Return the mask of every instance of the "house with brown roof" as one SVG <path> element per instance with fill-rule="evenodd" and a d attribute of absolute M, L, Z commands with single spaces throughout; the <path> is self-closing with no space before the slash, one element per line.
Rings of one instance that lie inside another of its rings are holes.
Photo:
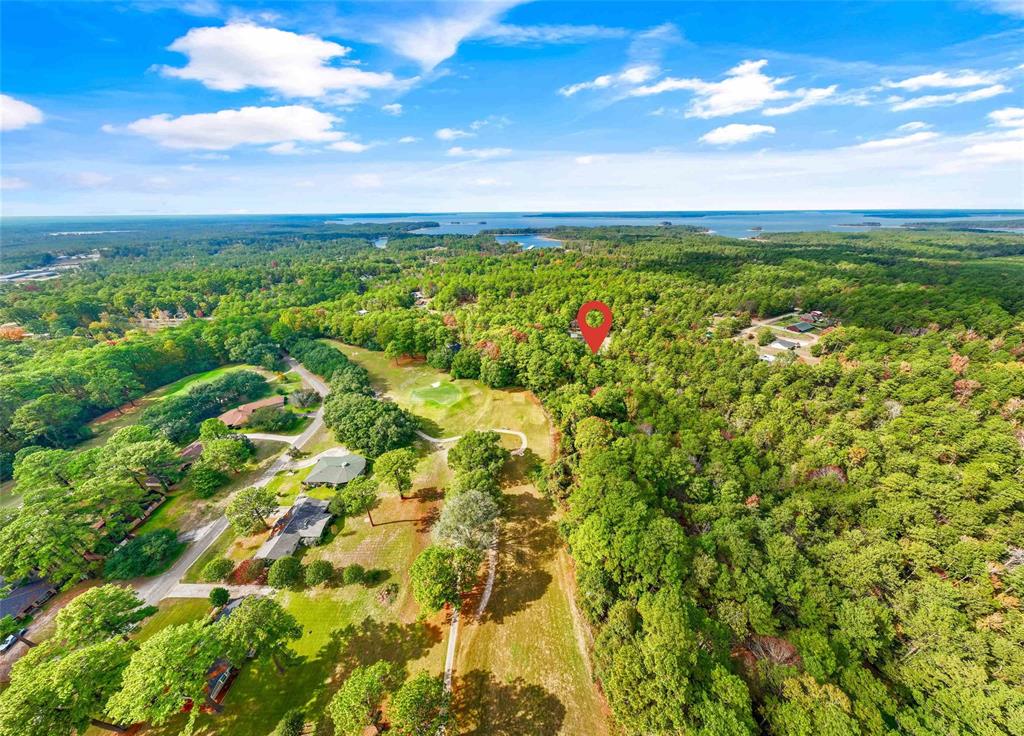
<path fill-rule="evenodd" d="M 283 407 L 286 401 L 284 396 L 276 395 L 267 398 L 241 405 L 222 414 L 218 418 L 226 425 L 230 428 L 236 428 L 244 426 L 248 423 L 252 415 L 256 410 L 267 407 Z"/>

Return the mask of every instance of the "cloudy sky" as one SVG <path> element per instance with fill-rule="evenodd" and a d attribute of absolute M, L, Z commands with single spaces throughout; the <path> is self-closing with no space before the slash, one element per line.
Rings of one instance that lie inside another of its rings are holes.
<path fill-rule="evenodd" d="M 217 0 L 0 4 L 1 211 L 6 215 L 274 212 L 379 212 L 552 210 L 1024 207 L 1024 0 L 965 0 L 953 2 L 655 2 L 233 3 Z"/>

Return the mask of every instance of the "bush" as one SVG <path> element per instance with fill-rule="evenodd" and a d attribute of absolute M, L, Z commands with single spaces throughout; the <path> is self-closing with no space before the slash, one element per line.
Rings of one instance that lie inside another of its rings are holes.
<path fill-rule="evenodd" d="M 278 589 L 285 588 L 293 588 L 298 586 L 302 579 L 302 566 L 297 558 L 289 556 L 277 560 L 271 564 L 267 579 L 270 586 Z"/>
<path fill-rule="evenodd" d="M 775 333 L 768 327 L 762 327 L 756 331 L 757 342 L 759 346 L 766 346 L 775 340 Z"/>
<path fill-rule="evenodd" d="M 209 594 L 209 601 L 211 605 L 216 608 L 222 607 L 228 603 L 230 599 L 230 593 L 225 587 L 214 587 Z"/>
<path fill-rule="evenodd" d="M 251 558 L 240 563 L 233 572 L 230 577 L 230 581 L 234 584 L 240 585 L 258 583 L 264 583 L 266 580 L 267 567 L 266 560 Z"/>
<path fill-rule="evenodd" d="M 108 579 L 128 579 L 143 576 L 152 576 L 164 571 L 181 553 L 187 545 L 179 541 L 175 532 L 169 529 L 161 529 L 138 536 L 114 552 L 107 560 L 104 569 L 104 576 Z"/>
<path fill-rule="evenodd" d="M 289 403 L 300 408 L 306 408 L 318 405 L 321 401 L 321 396 L 315 389 L 300 389 L 293 392 L 289 398 Z"/>
<path fill-rule="evenodd" d="M 305 728 L 305 715 L 302 709 L 296 708 L 286 712 L 271 735 L 272 736 L 300 736 Z"/>
<path fill-rule="evenodd" d="M 247 429 L 259 431 L 277 432 L 289 429 L 296 423 L 297 418 L 295 414 L 278 407 L 267 406 L 259 408 L 253 412 L 247 425 Z"/>
<path fill-rule="evenodd" d="M 203 465 L 199 465 L 192 470 L 190 475 L 191 483 L 193 490 L 198 498 L 208 498 L 214 495 L 218 489 L 228 481 L 228 476 L 221 472 L 213 468 Z"/>
<path fill-rule="evenodd" d="M 202 569 L 200 573 L 200 578 L 205 582 L 217 582 L 226 579 L 234 570 L 235 566 L 233 562 L 225 558 L 216 558 L 208 562 Z"/>
<path fill-rule="evenodd" d="M 480 353 L 471 349 L 461 349 L 453 358 L 451 364 L 451 375 L 457 379 L 476 379 L 480 377 L 480 372 L 481 362 Z"/>
<path fill-rule="evenodd" d="M 362 582 L 365 577 L 365 570 L 360 564 L 352 564 L 344 569 L 343 576 L 342 575 L 344 584 L 357 584 Z"/>
<path fill-rule="evenodd" d="M 307 586 L 317 586 L 329 582 L 334 574 L 334 569 L 332 564 L 326 560 L 315 560 L 306 567 L 305 574 L 305 581 Z"/>

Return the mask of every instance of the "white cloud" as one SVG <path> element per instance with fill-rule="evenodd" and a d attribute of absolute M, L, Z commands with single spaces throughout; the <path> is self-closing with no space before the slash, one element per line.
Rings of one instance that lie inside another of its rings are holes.
<path fill-rule="evenodd" d="M 365 144 L 350 140 L 342 140 L 328 145 L 328 149 L 346 153 L 362 153 L 372 147 L 370 144 Z"/>
<path fill-rule="evenodd" d="M 765 113 L 771 115 L 787 114 L 811 106 L 833 95 L 837 89 L 835 85 L 825 88 L 802 88 L 795 90 L 787 90 L 780 88 L 792 77 L 769 77 L 761 71 L 768 62 L 763 59 L 755 61 L 744 61 L 726 72 L 725 79 L 718 82 L 708 82 L 700 79 L 666 77 L 653 84 L 636 87 L 629 92 L 630 96 L 650 96 L 679 90 L 692 91 L 695 95 L 686 116 L 706 119 L 760 109 L 770 102 L 778 100 L 795 100 L 787 106 L 768 108 Z"/>
<path fill-rule="evenodd" d="M 993 12 L 1024 18 L 1024 0 L 974 0 L 974 4 L 981 6 Z"/>
<path fill-rule="evenodd" d="M 1008 107 L 988 113 L 988 116 L 996 126 L 1013 128 L 1024 127 L 1024 108 L 1018 107 Z"/>
<path fill-rule="evenodd" d="M 490 177 L 482 177 L 473 180 L 473 183 L 478 186 L 487 187 L 496 186 L 502 183 L 497 179 Z"/>
<path fill-rule="evenodd" d="M 24 179 L 17 177 L 0 177 L 0 190 L 11 190 L 24 189 L 29 187 L 29 183 Z"/>
<path fill-rule="evenodd" d="M 773 134 L 777 131 L 773 126 L 754 124 L 729 124 L 712 130 L 701 137 L 699 141 L 713 145 L 729 146 L 748 141 L 763 135 Z"/>
<path fill-rule="evenodd" d="M 422 139 L 414 136 L 403 136 L 397 141 L 401 144 L 410 144 L 418 142 Z"/>
<path fill-rule="evenodd" d="M 833 96 L 839 85 L 830 85 L 829 87 L 823 88 L 801 88 L 794 91 L 794 94 L 800 98 L 797 101 L 785 106 L 779 107 L 768 107 L 763 110 L 763 115 L 770 116 L 784 115 L 799 111 L 815 105 Z"/>
<path fill-rule="evenodd" d="M 447 155 L 455 157 L 468 157 L 480 159 L 485 159 L 505 156 L 511 153 L 511 149 L 498 147 L 490 148 L 464 148 L 460 146 L 455 146 L 447 149 Z"/>
<path fill-rule="evenodd" d="M 990 85 L 999 81 L 1003 76 L 998 73 L 981 73 L 968 70 L 964 70 L 953 74 L 942 71 L 919 75 L 899 81 L 883 81 L 884 87 L 904 89 L 910 91 L 918 91 L 925 88 L 963 88 Z"/>
<path fill-rule="evenodd" d="M 103 187 L 114 180 L 111 176 L 96 172 L 90 171 L 84 171 L 72 174 L 68 176 L 69 181 L 75 186 L 81 188 L 93 189 Z"/>
<path fill-rule="evenodd" d="M 291 97 L 320 97 L 333 92 L 339 102 L 354 101 L 365 98 L 369 90 L 394 87 L 400 84 L 391 73 L 366 71 L 352 66 L 330 66 L 331 61 L 348 55 L 352 49 L 313 35 L 303 35 L 246 22 L 236 22 L 220 27 L 194 28 L 171 44 L 168 49 L 189 56 L 188 64 L 183 67 L 161 66 L 160 71 L 167 76 L 198 81 L 212 89 L 224 91 L 238 91 L 252 87 L 270 90 Z"/>
<path fill-rule="evenodd" d="M 294 141 L 286 141 L 269 146 L 266 150 L 270 153 L 276 155 L 302 155 L 308 152 L 308 150 L 303 148 L 298 147 Z"/>
<path fill-rule="evenodd" d="M 500 129 L 510 124 L 511 120 L 506 116 L 502 115 L 490 115 L 485 118 L 476 120 L 470 123 L 469 128 L 475 132 L 485 127 L 492 126 Z"/>
<path fill-rule="evenodd" d="M 494 41 L 501 44 L 512 45 L 566 44 L 585 43 L 597 40 L 623 38 L 630 34 L 625 28 L 606 27 L 594 25 L 570 25 L 560 24 L 527 26 L 508 24 L 493 24 L 483 28 L 475 37 Z"/>
<path fill-rule="evenodd" d="M 462 138 L 474 136 L 476 134 L 459 129 L 449 128 L 445 127 L 435 131 L 435 137 L 444 141 L 450 141 Z"/>
<path fill-rule="evenodd" d="M 982 100 L 1013 91 L 1000 83 L 966 92 L 952 93 L 937 95 L 928 95 L 907 99 L 895 97 L 889 99 L 892 111 L 902 111 L 930 107 L 960 104 Z"/>
<path fill-rule="evenodd" d="M 601 156 L 588 154 L 588 155 L 577 156 L 574 160 L 576 164 L 583 165 L 590 165 L 602 161 L 604 157 Z"/>
<path fill-rule="evenodd" d="M 291 141 L 312 142 L 340 141 L 344 133 L 331 129 L 337 118 L 309 107 L 292 105 L 275 107 L 249 107 L 173 117 L 168 114 L 160 114 L 134 121 L 123 127 L 104 125 L 103 130 L 110 133 L 126 132 L 144 136 L 167 148 L 221 151 L 245 144 L 265 145 Z"/>
<path fill-rule="evenodd" d="M 0 130 L 7 131 L 20 129 L 43 121 L 44 115 L 40 109 L 30 104 L 5 94 L 0 94 Z"/>
<path fill-rule="evenodd" d="M 930 129 L 932 126 L 927 123 L 919 121 L 912 121 L 899 126 L 896 130 L 908 132 L 911 132 Z"/>
<path fill-rule="evenodd" d="M 400 116 L 403 112 L 403 105 L 399 103 L 390 103 L 382 106 L 381 109 L 384 112 L 389 115 L 396 116 Z"/>
<path fill-rule="evenodd" d="M 614 86 L 642 84 L 657 75 L 658 71 L 657 66 L 643 64 L 639 65 L 628 66 L 621 71 L 615 74 L 600 75 L 592 80 L 573 84 L 562 87 L 557 91 L 563 96 L 570 97 L 584 90 L 609 88 Z"/>
<path fill-rule="evenodd" d="M 369 188 L 374 189 L 382 187 L 384 183 L 384 179 L 381 175 L 373 173 L 362 173 L 351 176 L 350 180 L 353 185 L 362 188 Z"/>
<path fill-rule="evenodd" d="M 898 148 L 906 146 L 929 141 L 938 138 L 940 134 L 933 132 L 924 131 L 903 136 L 880 139 L 870 141 L 860 144 L 856 147 L 862 149 L 881 149 Z"/>
<path fill-rule="evenodd" d="M 422 15 L 403 21 L 391 16 L 381 22 L 376 33 L 379 41 L 388 45 L 397 53 L 418 63 L 425 71 L 429 71 L 456 53 L 460 44 L 493 24 L 495 20 L 523 0 L 491 0 L 487 2 L 456 2 L 446 8 L 447 14 L 438 16 Z"/>

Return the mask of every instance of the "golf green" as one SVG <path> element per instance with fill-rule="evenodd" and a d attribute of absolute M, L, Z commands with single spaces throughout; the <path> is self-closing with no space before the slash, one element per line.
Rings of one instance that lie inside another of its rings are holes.
<path fill-rule="evenodd" d="M 463 391 L 457 386 L 450 382 L 441 382 L 437 385 L 434 385 L 413 389 L 411 395 L 414 399 L 426 403 L 430 403 L 445 407 L 450 407 L 459 401 L 463 396 Z"/>

